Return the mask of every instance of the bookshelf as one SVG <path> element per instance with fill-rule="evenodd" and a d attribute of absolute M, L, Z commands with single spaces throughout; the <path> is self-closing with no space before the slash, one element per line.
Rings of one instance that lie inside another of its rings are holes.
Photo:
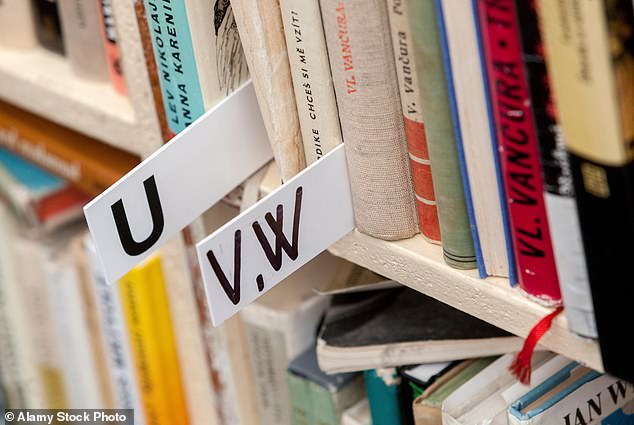
<path fill-rule="evenodd" d="M 393 242 L 384 241 L 353 231 L 330 248 L 330 252 L 399 282 L 413 289 L 430 296 L 519 336 L 525 337 L 536 323 L 551 311 L 521 294 L 518 288 L 511 288 L 508 279 L 500 278 L 480 279 L 476 270 L 462 271 L 449 267 L 444 263 L 440 246 L 430 244 L 420 235 L 409 239 Z M 599 345 L 593 340 L 579 337 L 568 331 L 565 315 L 561 314 L 556 318 L 551 329 L 540 342 L 543 347 L 585 364 L 599 371 L 603 370 Z"/>
<path fill-rule="evenodd" d="M 525 337 L 536 323 L 551 311 L 521 294 L 519 288 L 511 287 L 508 279 L 492 277 L 480 279 L 477 270 L 462 271 L 450 267 L 443 261 L 441 246 L 427 242 L 421 234 L 409 239 L 391 242 L 370 237 L 355 230 L 334 244 L 329 250 L 332 254 L 350 261 L 434 298 L 518 336 Z M 598 343 L 591 339 L 580 337 L 569 331 L 566 316 L 562 314 L 555 319 L 549 332 L 541 339 L 540 344 L 544 348 L 585 364 L 598 371 L 604 371 Z M 279 173 L 276 166 L 272 164 L 268 168 L 260 184 L 260 192 L 263 197 L 276 189 L 280 183 Z"/>

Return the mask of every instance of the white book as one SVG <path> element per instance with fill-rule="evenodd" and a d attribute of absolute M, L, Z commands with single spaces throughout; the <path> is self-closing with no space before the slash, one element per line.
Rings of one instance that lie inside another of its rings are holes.
<path fill-rule="evenodd" d="M 509 407 L 508 412 L 509 425 L 544 425 L 559 424 L 563 425 L 616 424 L 629 424 L 634 423 L 634 385 L 610 376 L 599 373 L 576 363 L 572 362 L 549 379 L 520 398 Z"/>
<path fill-rule="evenodd" d="M 492 363 L 452 393 L 442 404 L 442 419 L 444 425 L 474 425 L 476 424 L 463 422 L 462 416 L 467 415 L 481 403 L 485 401 L 490 396 L 516 382 L 516 378 L 509 372 L 509 367 L 515 358 L 515 354 L 506 354 Z M 536 368 L 553 357 L 552 353 L 546 352 L 535 352 L 532 359 L 532 367 Z"/>
<path fill-rule="evenodd" d="M 487 275 L 509 277 L 509 264 L 502 212 L 502 207 L 496 170 L 496 159 L 490 126 L 491 119 L 487 106 L 485 84 L 481 76 L 483 71 L 479 50 L 473 5 L 471 1 L 442 0 L 443 17 L 453 77 L 453 85 L 459 118 L 462 143 L 476 225 L 485 267 Z"/>
<path fill-rule="evenodd" d="M 291 73 L 307 164 L 313 163 L 342 142 L 342 137 L 338 113 L 320 9 L 319 0 L 280 0 L 280 5 Z"/>
<path fill-rule="evenodd" d="M 58 4 L 63 36 L 66 55 L 71 65 L 72 70 L 81 78 L 102 82 L 109 82 L 109 73 L 105 50 L 104 40 L 102 36 L 99 6 L 96 0 L 58 0 Z"/>
<path fill-rule="evenodd" d="M 92 277 L 90 284 L 96 301 L 96 312 L 101 325 L 102 331 L 100 335 L 105 352 L 107 365 L 112 389 L 114 408 L 121 409 L 134 409 L 134 421 L 135 425 L 145 424 L 142 404 L 137 389 L 138 385 L 129 345 L 129 337 L 125 323 L 118 289 L 116 284 L 109 284 L 106 280 L 103 269 L 91 239 L 87 234 L 83 239 L 83 246 L 87 254 Z"/>
<path fill-rule="evenodd" d="M 102 390 L 100 377 L 98 371 L 97 357 L 89 330 L 85 303 L 82 293 L 80 279 L 76 265 L 66 257 L 64 247 L 68 246 L 70 235 L 66 235 L 68 239 L 60 238 L 50 245 L 46 256 L 42 259 L 46 275 L 47 285 L 55 319 L 56 332 L 61 346 L 69 408 L 85 409 L 90 408 L 105 408 L 105 395 Z"/>
<path fill-rule="evenodd" d="M 254 386 L 257 391 L 259 411 L 262 424 L 291 425 L 291 411 L 289 393 L 287 382 L 287 368 L 290 361 L 315 343 L 318 323 L 331 297 L 315 295 L 313 289 L 332 279 L 338 268 L 339 259 L 327 253 L 322 253 L 317 257 L 242 311 L 241 315 L 244 320 L 254 373 Z"/>
<path fill-rule="evenodd" d="M 37 38 L 31 0 L 2 0 L 0 3 L 0 46 L 14 48 L 30 48 L 37 46 Z"/>

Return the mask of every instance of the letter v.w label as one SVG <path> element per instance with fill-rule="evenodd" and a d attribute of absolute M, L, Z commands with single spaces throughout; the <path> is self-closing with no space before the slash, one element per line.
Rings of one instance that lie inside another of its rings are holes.
<path fill-rule="evenodd" d="M 341 145 L 269 195 L 209 236 L 197 245 L 198 256 L 213 324 L 218 325 L 256 299 L 327 248 L 354 228 L 354 217 L 344 149 Z"/>
<path fill-rule="evenodd" d="M 251 83 L 247 83 L 201 117 L 84 208 L 84 212 L 108 281 L 114 282 L 157 249 L 170 238 L 194 220 L 272 158 L 270 145 Z"/>

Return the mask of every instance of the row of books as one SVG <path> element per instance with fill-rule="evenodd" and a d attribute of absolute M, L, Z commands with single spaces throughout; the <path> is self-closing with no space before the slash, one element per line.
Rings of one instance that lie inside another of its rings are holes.
<path fill-rule="evenodd" d="M 628 278 L 624 266 L 633 250 L 624 242 L 634 234 L 632 169 L 632 80 L 634 11 L 628 0 L 592 0 L 578 10 L 573 2 L 560 2 L 555 8 L 542 1 L 363 0 L 275 1 L 236 0 L 222 9 L 193 0 L 184 0 L 166 5 L 149 1 L 136 4 L 146 9 L 138 23 L 155 68 L 149 77 L 161 88 L 156 110 L 172 133 L 178 133 L 245 79 L 248 64 L 282 178 L 286 180 L 345 140 L 357 230 L 384 240 L 404 239 L 420 233 L 430 242 L 442 244 L 446 263 L 460 269 L 478 268 L 481 276 L 506 276 L 533 300 L 551 306 L 564 304 L 570 330 L 586 337 L 602 336 L 602 354 L 614 372 L 627 362 L 615 348 L 620 314 L 634 295 L 628 285 L 619 285 L 621 305 L 606 289 Z M 215 21 L 216 33 L 205 31 Z"/>
<path fill-rule="evenodd" d="M 0 47 L 27 51 L 40 46 L 56 54 L 63 55 L 68 59 L 72 70 L 79 78 L 96 82 L 111 83 L 117 92 L 126 95 L 126 85 L 121 62 L 121 53 L 117 40 L 117 32 L 111 0 L 5 0 L 0 5 Z"/>

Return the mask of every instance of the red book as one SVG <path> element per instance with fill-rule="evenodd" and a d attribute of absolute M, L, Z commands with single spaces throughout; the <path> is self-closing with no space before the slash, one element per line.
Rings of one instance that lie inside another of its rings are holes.
<path fill-rule="evenodd" d="M 544 303 L 555 304 L 562 302 L 545 206 L 538 144 L 530 104 L 530 95 L 522 59 L 519 28 L 517 20 L 514 0 L 476 0 L 478 17 L 491 104 L 509 214 L 512 238 L 520 287 L 530 296 Z"/>

